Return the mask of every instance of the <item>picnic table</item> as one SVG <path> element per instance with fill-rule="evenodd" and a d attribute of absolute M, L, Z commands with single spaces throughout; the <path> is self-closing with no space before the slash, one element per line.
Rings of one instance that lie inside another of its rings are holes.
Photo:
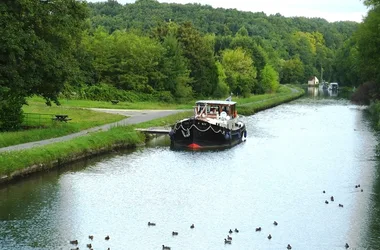
<path fill-rule="evenodd" d="M 54 118 L 52 118 L 53 120 L 62 122 L 66 122 L 70 120 L 73 120 L 67 116 L 69 115 L 56 114 Z"/>
<path fill-rule="evenodd" d="M 114 105 L 119 103 L 119 100 L 111 100 L 111 103 L 114 104 Z"/>

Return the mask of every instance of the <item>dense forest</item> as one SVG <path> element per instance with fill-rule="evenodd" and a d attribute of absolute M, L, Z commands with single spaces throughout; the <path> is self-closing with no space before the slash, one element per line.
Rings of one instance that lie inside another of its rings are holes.
<path fill-rule="evenodd" d="M 167 102 L 180 102 L 194 98 L 209 97 L 222 98 L 231 94 L 239 96 L 275 92 L 280 84 L 288 83 L 305 84 L 310 77 L 315 76 L 329 82 L 336 81 L 343 85 L 352 87 L 361 85 L 358 100 L 377 98 L 376 86 L 379 81 L 380 49 L 378 24 L 380 20 L 379 0 L 364 0 L 365 4 L 371 8 L 363 23 L 349 22 L 327 22 L 324 18 L 285 17 L 280 14 L 272 15 L 217 8 L 198 4 L 176 4 L 160 3 L 155 0 L 138 0 L 134 3 L 122 5 L 114 0 L 97 3 L 69 0 L 39 0 L 33 1 L 5 0 L 0 3 L 0 21 L 1 25 L 0 50 L 0 130 L 17 129 L 22 120 L 21 108 L 28 96 L 37 95 L 44 97 L 49 105 L 52 101 L 59 104 L 58 97 L 99 100 L 143 101 L 156 100 Z"/>

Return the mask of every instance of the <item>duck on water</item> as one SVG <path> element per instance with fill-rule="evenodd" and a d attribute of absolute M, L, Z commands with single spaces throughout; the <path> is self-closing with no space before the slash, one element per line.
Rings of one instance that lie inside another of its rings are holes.
<path fill-rule="evenodd" d="M 226 101 L 216 100 L 201 100 L 196 102 L 196 106 L 194 108 L 194 116 L 179 121 L 174 124 L 169 134 L 171 141 L 171 147 L 174 149 L 187 149 L 191 150 L 214 149 L 218 149 L 229 148 L 238 144 L 246 139 L 247 134 L 245 124 L 239 120 L 236 107 L 236 102 L 231 101 L 230 97 Z"/>

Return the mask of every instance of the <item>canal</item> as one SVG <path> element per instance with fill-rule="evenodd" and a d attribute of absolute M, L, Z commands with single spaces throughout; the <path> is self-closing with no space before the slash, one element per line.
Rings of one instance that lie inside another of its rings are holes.
<path fill-rule="evenodd" d="M 379 216 L 380 195 L 379 165 L 375 157 L 374 151 L 377 141 L 363 107 L 354 105 L 338 97 L 328 98 L 317 97 L 313 95 L 243 118 L 247 126 L 249 140 L 231 149 L 215 152 L 192 152 L 170 151 L 168 137 L 156 138 L 146 147 L 96 158 L 47 173 L 33 176 L 22 181 L 0 188 L 0 249 L 73 249 L 77 246 L 69 244 L 69 240 L 79 240 L 78 249 L 87 249 L 86 244 L 92 243 L 93 249 L 136 249 L 147 250 L 162 249 L 162 245 L 181 250 L 203 249 L 285 249 L 289 243 L 293 249 L 344 249 L 347 242 L 350 248 L 377 249 L 380 243 Z M 240 233 L 232 232 L 232 245 L 223 244 L 229 230 L 236 228 Z M 148 226 L 148 222 L 154 222 L 157 226 Z M 95 239 L 89 240 L 88 235 L 93 235 Z M 173 231 L 179 232 L 176 236 L 171 235 Z M 110 240 L 104 240 L 109 234 Z M 262 231 L 255 231 L 260 226 Z M 271 233 L 272 239 L 266 238 Z"/>

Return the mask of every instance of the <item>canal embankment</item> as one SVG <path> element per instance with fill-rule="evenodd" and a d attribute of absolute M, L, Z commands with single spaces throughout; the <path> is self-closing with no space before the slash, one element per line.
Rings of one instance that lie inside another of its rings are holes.
<path fill-rule="evenodd" d="M 135 128 L 147 128 L 155 126 L 168 126 L 172 124 L 176 121 L 191 115 L 192 111 L 183 111 L 168 116 L 156 119 L 144 122 L 125 126 L 115 126 L 106 131 L 89 131 L 80 136 L 64 141 L 60 141 L 50 144 L 37 147 L 31 147 L 27 149 L 7 151 L 0 153 L 0 184 L 4 184 L 21 178 L 36 172 L 47 171 L 50 169 L 64 166 L 68 164 L 98 155 L 112 152 L 119 149 L 134 148 L 143 145 L 147 138 L 145 135 L 136 131 Z M 278 93 L 271 95 L 264 100 L 254 101 L 242 104 L 239 113 L 243 115 L 251 115 L 261 110 L 267 109 L 298 98 L 305 93 L 301 88 L 293 87 L 287 87 Z"/>

